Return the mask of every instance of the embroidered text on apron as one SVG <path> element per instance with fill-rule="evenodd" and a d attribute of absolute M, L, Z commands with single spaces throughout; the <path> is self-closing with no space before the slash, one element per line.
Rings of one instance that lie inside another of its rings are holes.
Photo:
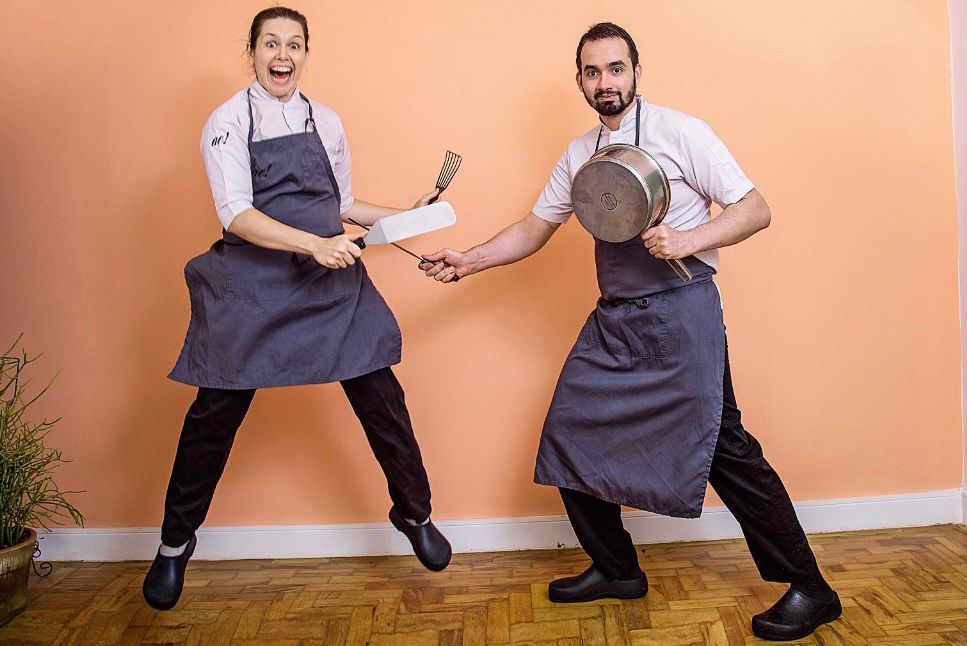
<path fill-rule="evenodd" d="M 184 270 L 191 301 L 191 318 L 184 346 L 169 378 L 192 385 L 228 389 L 244 389 L 341 381 L 399 363 L 401 355 L 401 335 L 395 318 L 369 278 L 361 258 L 345 269 L 327 269 L 310 257 L 253 245 L 224 230 L 222 239 L 213 244 L 209 251 L 189 261 Z M 308 98 L 300 94 L 310 107 L 305 132 L 253 142 L 254 122 L 249 94 L 249 145 L 253 187 L 253 207 L 282 223 L 326 238 L 342 234 L 339 189 L 327 154 L 316 128 Z"/>

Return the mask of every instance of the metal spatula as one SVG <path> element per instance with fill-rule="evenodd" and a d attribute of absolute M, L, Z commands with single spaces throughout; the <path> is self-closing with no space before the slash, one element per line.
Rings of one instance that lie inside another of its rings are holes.
<path fill-rule="evenodd" d="M 438 195 L 430 200 L 429 204 L 433 204 L 447 187 L 459 168 L 462 160 L 461 156 L 447 149 L 444 162 L 439 175 L 435 186 L 439 191 Z"/>

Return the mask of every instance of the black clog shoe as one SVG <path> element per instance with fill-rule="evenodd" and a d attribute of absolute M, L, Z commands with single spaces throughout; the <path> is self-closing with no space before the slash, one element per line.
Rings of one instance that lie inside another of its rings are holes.
<path fill-rule="evenodd" d="M 576 603 L 605 598 L 630 599 L 643 597 L 647 593 L 648 585 L 646 576 L 642 573 L 641 577 L 628 580 L 613 580 L 609 579 L 592 565 L 584 572 L 577 576 L 558 579 L 551 582 L 548 587 L 548 597 L 552 602 L 561 603 Z"/>
<path fill-rule="evenodd" d="M 197 541 L 196 536 L 193 534 L 181 556 L 167 557 L 157 554 L 144 579 L 142 590 L 145 601 L 152 607 L 158 610 L 169 610 L 176 605 L 181 595 L 184 583 L 185 570 L 188 562 L 194 551 Z"/>
<path fill-rule="evenodd" d="M 411 525 L 401 516 L 394 506 L 389 513 L 389 518 L 395 528 L 405 535 L 409 540 L 417 557 L 426 568 L 432 571 L 441 571 L 449 564 L 452 554 L 452 549 L 449 542 L 431 521 L 421 525 Z"/>
<path fill-rule="evenodd" d="M 799 591 L 790 588 L 771 608 L 753 617 L 752 622 L 753 633 L 759 638 L 772 641 L 790 641 L 806 637 L 821 625 L 837 619 L 842 613 L 842 607 L 838 595 L 833 591 L 832 598 L 825 601 L 813 599 Z"/>

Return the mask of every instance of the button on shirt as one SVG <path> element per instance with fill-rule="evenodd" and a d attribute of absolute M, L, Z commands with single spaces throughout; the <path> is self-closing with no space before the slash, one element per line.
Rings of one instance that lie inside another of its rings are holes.
<path fill-rule="evenodd" d="M 651 104 L 642 99 L 639 146 L 654 157 L 668 176 L 671 190 L 669 209 L 663 222 L 676 230 L 689 230 L 711 220 L 710 206 L 713 201 L 723 208 L 739 200 L 754 188 L 724 144 L 704 121 L 674 110 Z M 544 190 L 533 209 L 535 215 L 553 223 L 566 223 L 573 210 L 571 199 L 571 183 L 578 170 L 593 154 L 600 133 L 600 147 L 616 143 L 635 144 L 635 111 L 633 107 L 624 117 L 615 132 L 602 124 L 573 140 L 558 161 Z M 719 262 L 718 249 L 696 253 L 697 258 L 717 269 Z"/>
<path fill-rule="evenodd" d="M 217 215 L 226 231 L 237 215 L 246 209 L 253 208 L 253 190 L 248 142 L 249 116 L 246 90 L 242 90 L 216 109 L 204 125 L 200 147 L 211 188 Z M 309 115 L 308 106 L 297 89 L 288 101 L 281 102 L 262 87 L 256 79 L 250 87 L 254 125 L 253 141 L 257 141 L 306 132 L 306 120 Z M 345 133 L 340 119 L 332 109 L 310 100 L 317 130 L 328 155 L 341 197 L 340 214 L 344 213 L 354 204 L 351 189 L 351 159 Z"/>

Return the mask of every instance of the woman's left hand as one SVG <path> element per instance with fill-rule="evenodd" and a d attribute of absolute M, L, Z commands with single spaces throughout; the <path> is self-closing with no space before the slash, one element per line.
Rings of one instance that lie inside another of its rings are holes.
<path fill-rule="evenodd" d="M 430 201 L 439 196 L 440 192 L 440 189 L 435 189 L 431 192 L 423 195 L 416 203 L 413 208 L 418 208 L 426 206 L 430 204 Z"/>

